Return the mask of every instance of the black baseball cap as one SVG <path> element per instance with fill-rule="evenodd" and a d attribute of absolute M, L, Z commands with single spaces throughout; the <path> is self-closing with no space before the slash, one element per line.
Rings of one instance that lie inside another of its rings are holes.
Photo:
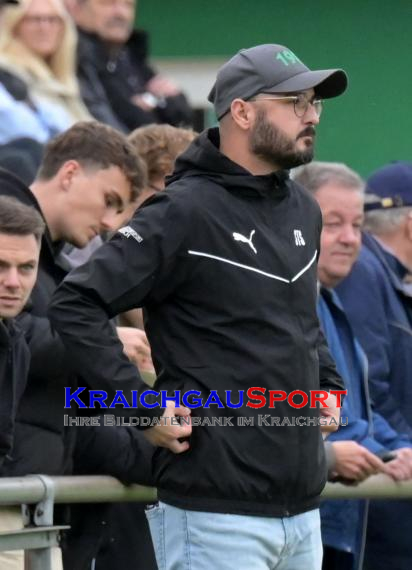
<path fill-rule="evenodd" d="M 265 44 L 241 50 L 220 68 L 217 75 L 216 81 L 208 96 L 208 100 L 213 103 L 218 119 L 222 118 L 229 110 L 233 99 L 240 98 L 246 100 L 259 93 L 291 93 L 314 88 L 317 96 L 323 99 L 336 97 L 344 92 L 348 82 L 346 73 L 340 69 L 332 69 L 311 71 L 294 53 L 285 46 L 274 44 Z"/>
<path fill-rule="evenodd" d="M 404 161 L 397 161 L 382 167 L 370 175 L 366 183 L 365 194 L 372 194 L 380 198 L 378 200 L 365 203 L 364 207 L 365 211 L 388 209 L 412 206 L 412 163 Z"/>

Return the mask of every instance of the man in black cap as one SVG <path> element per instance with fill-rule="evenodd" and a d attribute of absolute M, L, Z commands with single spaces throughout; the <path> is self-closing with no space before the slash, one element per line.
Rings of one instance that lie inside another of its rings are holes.
<path fill-rule="evenodd" d="M 122 413 L 148 417 L 155 425 L 144 432 L 150 441 L 159 447 L 153 463 L 160 503 L 147 511 L 159 568 L 262 570 L 272 568 L 318 570 L 322 559 L 318 504 L 326 473 L 319 412 L 307 403 L 307 394 L 314 390 L 340 390 L 343 386 L 319 330 L 316 312 L 316 262 L 319 252 L 321 213 L 313 199 L 289 178 L 288 169 L 311 160 L 323 98 L 337 96 L 346 89 L 347 78 L 342 70 L 310 71 L 288 48 L 277 45 L 262 45 L 240 52 L 222 67 L 210 94 L 220 125 L 201 134 L 178 160 L 166 189 L 140 207 L 130 225 L 121 229 L 88 263 L 71 273 L 56 293 L 49 315 L 72 356 L 71 360 L 92 388 L 115 383 L 118 390 L 132 386 L 141 391 L 145 387 L 123 354 L 121 346 L 111 332 L 109 320 L 114 314 L 143 305 L 147 331 L 158 376 L 156 389 L 166 390 L 158 407 L 145 408 L 143 401 Z M 326 406 L 320 413 L 336 421 L 339 415 L 334 396 L 325 394 Z M 193 407 L 192 424 L 174 425 L 174 414 L 187 417 Z M 301 395 L 296 407 L 287 395 L 298 389 Z"/>

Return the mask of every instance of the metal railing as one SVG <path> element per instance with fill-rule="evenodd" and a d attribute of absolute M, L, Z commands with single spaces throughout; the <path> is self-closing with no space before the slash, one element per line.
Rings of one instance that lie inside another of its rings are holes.
<path fill-rule="evenodd" d="M 53 525 L 53 504 L 62 503 L 127 502 L 152 502 L 156 500 L 157 493 L 155 488 L 132 485 L 124 485 L 114 478 L 107 476 L 88 476 L 54 477 L 38 475 L 16 478 L 0 478 L 0 506 L 23 505 L 35 505 L 33 521 L 34 526 L 8 532 L 0 532 L 0 550 L 26 550 L 26 567 L 30 570 L 51 570 L 51 548 L 59 544 L 59 533 L 67 527 Z M 355 486 L 348 486 L 338 483 L 328 483 L 322 494 L 323 499 L 412 499 L 412 481 L 397 483 L 384 475 L 376 475 Z"/>

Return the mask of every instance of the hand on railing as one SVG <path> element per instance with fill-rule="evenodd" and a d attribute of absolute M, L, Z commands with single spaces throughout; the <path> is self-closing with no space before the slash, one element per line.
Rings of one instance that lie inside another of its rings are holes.
<path fill-rule="evenodd" d="M 385 465 L 385 473 L 390 476 L 393 480 L 398 481 L 404 481 L 412 478 L 412 448 L 401 448 L 394 451 L 397 457 Z"/>
<path fill-rule="evenodd" d="M 382 460 L 363 446 L 354 441 L 346 440 L 348 441 L 335 441 L 331 443 L 333 448 L 335 458 L 335 462 L 332 468 L 331 481 L 338 481 L 347 484 L 356 484 L 364 480 L 370 476 L 382 472 L 386 472 L 386 467 Z"/>

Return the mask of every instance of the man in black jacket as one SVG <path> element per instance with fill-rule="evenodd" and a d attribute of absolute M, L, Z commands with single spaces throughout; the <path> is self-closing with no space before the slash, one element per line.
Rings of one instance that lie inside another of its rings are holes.
<path fill-rule="evenodd" d="M 44 223 L 38 212 L 13 198 L 0 196 L 0 394 L 0 473 L 5 458 L 10 452 L 12 448 L 14 419 L 18 402 L 26 384 L 29 365 L 29 351 L 20 328 L 14 319 L 23 309 L 35 284 L 37 274 L 41 239 L 44 229 Z"/>
<path fill-rule="evenodd" d="M 33 208 L 29 207 L 10 197 L 0 196 L 0 474 L 3 474 L 3 463 L 13 451 L 14 424 L 18 403 L 25 387 L 29 368 L 30 354 L 23 332 L 14 319 L 23 309 L 28 299 L 36 280 L 40 250 L 41 239 L 44 229 L 44 223 L 39 213 Z M 2 506 L 0 510 L 0 531 L 10 531 L 22 527 L 19 508 Z M 9 552 L 0 552 L 0 567 L 6 569 L 23 568 L 23 553 L 17 551 Z"/>
<path fill-rule="evenodd" d="M 142 125 L 153 123 L 169 123 L 176 126 L 188 125 L 192 124 L 192 111 L 185 97 L 172 81 L 158 74 L 148 62 L 148 37 L 145 31 L 133 31 L 135 8 L 135 0 L 70 0 L 67 5 L 78 27 L 79 39 L 78 44 L 77 71 L 82 97 L 90 112 L 94 117 L 124 131 L 130 131 Z"/>
<path fill-rule="evenodd" d="M 282 46 L 270 44 L 241 51 L 222 67 L 209 97 L 217 113 L 220 127 L 201 134 L 178 160 L 166 190 L 144 203 L 130 224 L 99 250 L 87 264 L 71 273 L 55 294 L 50 313 L 77 370 L 82 370 L 88 385 L 96 389 L 139 389 L 132 408 L 122 410 L 123 415 L 137 415 L 151 422 L 145 434 L 159 448 L 154 459 L 154 470 L 161 503 L 147 512 L 159 568 L 217 569 L 320 568 L 322 553 L 317 500 L 327 478 L 318 411 L 307 396 L 317 390 L 338 390 L 343 387 L 319 330 L 316 312 L 316 262 L 319 252 L 321 213 L 314 200 L 288 177 L 288 169 L 311 160 L 323 98 L 338 96 L 346 89 L 347 78 L 342 70 L 310 71 L 293 52 Z M 162 397 L 160 402 L 146 402 L 142 382 L 124 356 L 108 321 L 114 314 L 142 305 L 146 313 L 146 326 Z M 320 412 L 338 418 L 333 397 L 328 397 L 329 405 Z M 297 390 L 302 398 L 295 406 L 291 393 Z M 186 419 L 192 406 L 193 432 Z M 176 425 L 174 414 L 184 417 L 183 425 Z"/>

